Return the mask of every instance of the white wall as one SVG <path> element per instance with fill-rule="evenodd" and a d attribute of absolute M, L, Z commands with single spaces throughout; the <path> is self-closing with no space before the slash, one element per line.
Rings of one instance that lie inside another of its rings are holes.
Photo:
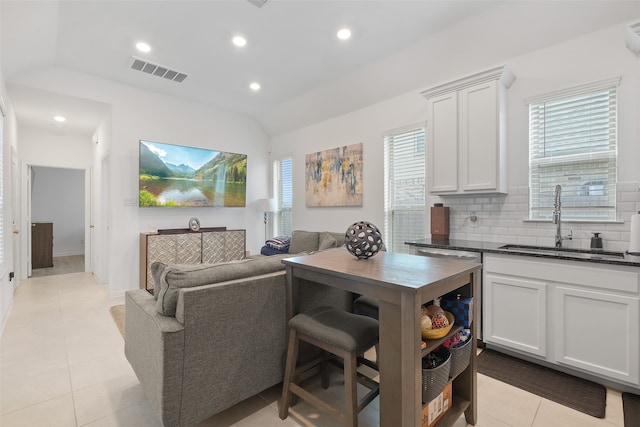
<path fill-rule="evenodd" d="M 525 98 L 564 88 L 621 75 L 619 114 L 619 179 L 624 193 L 619 207 L 623 210 L 618 219 L 627 221 L 632 211 L 640 209 L 640 195 L 637 191 L 640 178 L 640 157 L 638 119 L 640 112 L 639 60 L 625 46 L 624 25 L 616 25 L 569 41 L 513 58 L 501 58 L 499 53 L 486 48 L 479 57 L 459 55 L 451 51 L 445 61 L 449 77 L 444 81 L 439 63 L 434 63 L 433 70 L 425 70 L 423 85 L 412 91 L 372 106 L 272 138 L 272 159 L 293 155 L 293 223 L 295 229 L 332 230 L 341 231 L 356 220 L 368 220 L 383 228 L 383 132 L 426 120 L 426 101 L 419 95 L 420 91 L 444 82 L 482 71 L 492 66 L 506 64 L 513 70 L 517 78 L 507 95 L 508 181 L 511 195 L 521 195 L 514 203 L 504 203 L 504 199 L 447 197 L 442 199 L 450 207 L 455 220 L 463 217 L 470 208 L 477 211 L 482 229 L 459 228 L 463 221 L 456 221 L 451 237 L 481 240 L 498 238 L 510 243 L 525 237 L 544 242 L 554 234 L 550 224 L 528 224 L 523 221 L 527 216 L 527 197 L 522 195 L 522 187 L 528 188 L 528 128 Z M 364 202 L 362 208 L 309 208 L 304 205 L 304 154 L 357 142 L 364 142 Z M 628 222 L 587 229 L 573 244 L 581 247 L 588 241 L 589 231 L 604 231 L 605 247 L 624 249 L 629 227 Z M 422 55 L 429 57 L 433 48 L 440 54 L 440 44 L 434 43 L 435 47 L 425 43 Z M 435 197 L 427 200 L 427 207 L 441 199 Z M 491 212 L 491 223 L 483 223 Z M 468 33 L 459 33 L 457 37 L 467 37 Z M 459 40 L 451 40 L 454 46 Z M 499 223 L 502 217 L 506 224 Z"/>
<path fill-rule="evenodd" d="M 75 255 L 84 255 L 85 238 L 84 234 L 85 226 L 85 170 L 75 169 L 40 167 L 32 167 L 32 222 L 53 222 L 53 257 Z"/>
<path fill-rule="evenodd" d="M 92 156 L 91 135 L 86 135 L 62 132 L 55 130 L 47 131 L 34 128 L 19 126 L 19 156 L 21 161 L 28 165 L 64 168 L 81 169 L 85 169 L 91 167 L 92 161 Z"/>
<path fill-rule="evenodd" d="M 92 269 L 97 280 L 101 283 L 108 283 L 108 256 L 111 239 L 110 234 L 111 203 L 110 194 L 110 175 L 109 150 L 111 146 L 112 130 L 111 110 L 110 108 L 92 137 L 93 144 L 93 165 L 92 174 L 91 221 L 94 226 L 89 231 L 90 235 L 89 239 L 91 243 L 90 254 Z"/>
<path fill-rule="evenodd" d="M 3 150 L 4 160 L 3 164 L 4 174 L 4 189 L 3 214 L 0 218 L 4 225 L 3 244 L 4 261 L 0 266 L 0 332 L 3 330 L 13 302 L 13 296 L 16 288 L 20 281 L 18 273 L 11 283 L 8 278 L 8 273 L 14 269 L 12 222 L 14 203 L 12 199 L 12 177 L 11 179 L 12 150 L 16 150 L 17 140 L 17 126 L 15 114 L 12 104 L 7 92 L 2 68 L 0 66 L 0 97 L 2 100 L 3 108 L 6 108 L 4 121 L 3 142 L 4 152 Z M 0 18 L 2 13 L 2 8 L 0 4 Z"/>
<path fill-rule="evenodd" d="M 189 217 L 198 217 L 203 227 L 220 226 L 247 229 L 247 249 L 257 254 L 263 240 L 262 215 L 255 210 L 254 201 L 267 197 L 269 169 L 266 135 L 255 121 L 244 116 L 207 107 L 194 103 L 137 89 L 59 68 L 51 68 L 15 79 L 15 83 L 98 101 L 111 105 L 110 120 L 110 140 L 101 147 L 99 142 L 93 157 L 108 156 L 110 165 L 109 176 L 110 205 L 108 238 L 110 245 L 107 256 L 109 261 L 108 281 L 111 296 L 121 295 L 125 290 L 138 287 L 139 232 L 163 228 L 186 228 Z M 247 208 L 137 208 L 138 192 L 138 142 L 142 139 L 248 154 Z"/>
<path fill-rule="evenodd" d="M 319 231 L 326 230 L 341 232 L 354 222 L 362 220 L 371 222 L 382 229 L 384 221 L 383 188 L 384 184 L 383 167 L 383 132 L 389 130 L 416 123 L 423 124 L 426 116 L 426 102 L 416 91 L 355 112 L 277 137 L 272 139 L 272 160 L 292 155 L 293 161 L 293 228 Z M 363 207 L 305 207 L 305 154 L 360 142 L 363 142 Z"/>

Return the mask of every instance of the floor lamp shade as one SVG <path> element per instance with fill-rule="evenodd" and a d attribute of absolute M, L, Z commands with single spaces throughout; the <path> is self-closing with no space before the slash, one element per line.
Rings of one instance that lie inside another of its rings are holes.
<path fill-rule="evenodd" d="M 260 212 L 273 212 L 276 210 L 276 206 L 275 199 L 259 199 L 257 202 L 257 211 Z"/>

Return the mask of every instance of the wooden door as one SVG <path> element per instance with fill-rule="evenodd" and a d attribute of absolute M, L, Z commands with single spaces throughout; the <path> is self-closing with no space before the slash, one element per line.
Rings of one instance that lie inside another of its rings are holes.
<path fill-rule="evenodd" d="M 53 259 L 52 255 L 53 243 L 53 223 L 35 222 L 32 225 L 32 269 L 40 268 L 53 267 Z"/>

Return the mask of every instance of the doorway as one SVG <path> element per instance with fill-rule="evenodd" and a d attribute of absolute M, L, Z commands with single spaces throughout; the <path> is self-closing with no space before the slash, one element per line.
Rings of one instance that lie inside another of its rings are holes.
<path fill-rule="evenodd" d="M 30 249 L 29 253 L 31 277 L 38 277 L 72 273 L 85 271 L 85 258 L 88 246 L 85 240 L 85 216 L 86 202 L 85 198 L 86 176 L 85 170 L 53 167 L 31 166 L 29 170 L 30 186 L 30 206 L 29 243 Z"/>

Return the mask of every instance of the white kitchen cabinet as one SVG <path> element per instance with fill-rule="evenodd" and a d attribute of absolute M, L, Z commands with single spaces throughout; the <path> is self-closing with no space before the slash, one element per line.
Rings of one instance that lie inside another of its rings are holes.
<path fill-rule="evenodd" d="M 483 338 L 487 345 L 514 351 L 525 356 L 533 356 L 530 360 L 542 360 L 563 370 L 582 372 L 640 390 L 640 270 L 636 267 L 521 256 L 485 253 L 483 259 Z"/>
<path fill-rule="evenodd" d="M 427 125 L 428 131 L 427 144 L 428 178 L 429 188 L 432 193 L 445 192 L 455 192 L 458 188 L 458 97 L 457 92 L 450 92 L 429 100 L 429 117 Z M 438 158 L 437 162 L 432 160 Z"/>
<path fill-rule="evenodd" d="M 546 283 L 538 280 L 516 278 L 499 274 L 489 273 L 484 276 L 483 313 L 483 338 L 485 342 L 497 343 L 506 347 L 539 356 L 546 357 L 546 335 L 547 329 L 546 318 Z"/>
<path fill-rule="evenodd" d="M 578 368 L 612 378 L 635 384 L 639 384 L 639 339 L 640 332 L 639 307 L 639 298 L 598 291 L 586 290 L 565 286 L 556 286 L 556 293 L 556 359 L 558 363 Z"/>
<path fill-rule="evenodd" d="M 427 136 L 427 166 L 429 192 L 439 194 L 507 193 L 506 178 L 505 91 L 516 78 L 504 65 L 484 72 L 429 89 L 422 92 L 428 103 Z"/>

